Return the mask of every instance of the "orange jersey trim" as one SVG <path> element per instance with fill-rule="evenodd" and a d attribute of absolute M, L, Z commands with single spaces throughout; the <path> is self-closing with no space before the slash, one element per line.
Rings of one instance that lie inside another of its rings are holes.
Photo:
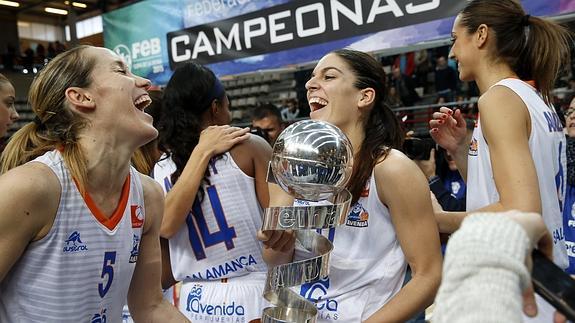
<path fill-rule="evenodd" d="M 87 191 L 82 196 L 87 206 L 90 210 L 93 215 L 96 219 L 100 223 L 110 230 L 113 230 L 118 224 L 122 218 L 127 205 L 130 191 L 130 175 L 129 173 L 124 182 L 118 206 L 110 217 L 108 217 L 100 210 L 91 197 Z M 74 181 L 77 187 L 78 186 L 75 179 Z"/>

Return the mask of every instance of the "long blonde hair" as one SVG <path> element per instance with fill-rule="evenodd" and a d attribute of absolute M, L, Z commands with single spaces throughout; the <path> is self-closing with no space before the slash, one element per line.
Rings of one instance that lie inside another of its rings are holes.
<path fill-rule="evenodd" d="M 86 126 L 87 121 L 75 113 L 69 108 L 65 95 L 66 89 L 70 87 L 88 88 L 92 82 L 91 74 L 96 64 L 95 58 L 83 54 L 84 50 L 91 46 L 79 46 L 60 54 L 47 64 L 36 77 L 31 86 L 28 99 L 32 109 L 36 116 L 34 121 L 27 124 L 15 133 L 9 141 L 0 158 L 2 174 L 13 168 L 23 164 L 51 150 L 57 149 L 61 151 L 64 161 L 76 182 L 83 193 L 87 179 L 87 169 L 85 156 L 77 140 L 79 130 Z"/>

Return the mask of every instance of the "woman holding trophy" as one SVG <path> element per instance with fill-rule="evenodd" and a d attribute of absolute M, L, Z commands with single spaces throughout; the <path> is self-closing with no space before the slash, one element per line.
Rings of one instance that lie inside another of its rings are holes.
<path fill-rule="evenodd" d="M 431 304 L 440 282 L 441 270 L 441 259 L 438 233 L 434 218 L 427 181 L 414 163 L 398 150 L 403 140 L 402 130 L 395 116 L 385 104 L 385 75 L 379 63 L 369 55 L 361 52 L 344 49 L 329 53 L 319 61 L 306 85 L 311 119 L 328 122 L 338 127 L 350 139 L 354 152 L 352 176 L 347 188 L 353 195 L 352 206 L 344 224 L 336 228 L 322 230 L 322 234 L 331 240 L 334 246 L 329 262 L 329 275 L 326 279 L 302 285 L 299 289 L 300 295 L 315 302 L 318 309 L 318 322 L 337 320 L 341 322 L 393 322 L 406 321 Z M 272 266 L 310 257 L 307 251 L 294 242 L 293 234 L 288 231 L 263 231 L 259 236 L 265 246 L 263 259 Z M 270 206 L 284 205 L 290 198 L 272 185 L 270 189 Z M 408 263 L 413 274 L 412 279 L 403 286 Z"/>

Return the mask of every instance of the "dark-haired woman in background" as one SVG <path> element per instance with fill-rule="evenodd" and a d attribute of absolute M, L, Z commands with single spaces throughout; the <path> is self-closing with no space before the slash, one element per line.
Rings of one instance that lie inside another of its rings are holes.
<path fill-rule="evenodd" d="M 440 281 L 441 269 L 441 258 L 438 232 L 435 223 L 427 181 L 415 163 L 399 151 L 403 141 L 403 132 L 395 115 L 386 105 L 385 75 L 379 62 L 366 53 L 343 49 L 328 54 L 319 61 L 306 85 L 311 119 L 330 122 L 340 128 L 349 138 L 354 149 L 353 173 L 348 188 L 353 195 L 352 207 L 344 225 L 321 232 L 335 243 L 331 256 L 329 277 L 321 281 L 302 285 L 299 291 L 301 295 L 316 302 L 319 310 L 318 322 L 405 322 L 431 304 Z M 285 231 L 262 232 L 260 237 L 269 248 L 264 250 L 264 257 L 269 264 L 285 263 L 309 254 L 294 244 L 291 235 Z M 270 205 L 280 205 L 286 202 L 286 196 L 273 189 Z M 412 279 L 403 286 L 408 263 L 412 272 Z"/>
<path fill-rule="evenodd" d="M 179 310 L 194 322 L 214 322 L 224 316 L 235 322 L 246 322 L 260 317 L 264 304 L 262 294 L 268 266 L 262 260 L 262 246 L 256 238 L 256 232 L 261 226 L 262 208 L 267 207 L 269 198 L 266 177 L 267 166 L 271 155 L 271 147 L 263 138 L 248 135 L 249 128 L 240 128 L 228 126 L 231 120 L 228 98 L 222 85 L 210 69 L 190 62 L 175 71 L 164 91 L 164 102 L 159 128 L 159 143 L 162 150 L 168 152 L 154 167 L 154 177 L 166 190 L 166 205 L 160 235 L 169 240 L 169 254 L 164 252 L 172 266 L 164 266 L 163 285 L 165 289 L 177 281 L 183 281 L 180 295 Z"/>

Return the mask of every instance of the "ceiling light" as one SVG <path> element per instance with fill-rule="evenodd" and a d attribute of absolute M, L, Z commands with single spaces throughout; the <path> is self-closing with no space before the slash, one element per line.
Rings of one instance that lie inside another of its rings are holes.
<path fill-rule="evenodd" d="M 17 2 L 12 1 L 8 1 L 0 0 L 0 5 L 2 5 L 14 7 L 18 7 L 21 5 Z"/>
<path fill-rule="evenodd" d="M 45 7 L 45 12 L 56 14 L 63 15 L 67 15 L 68 13 L 68 11 L 66 10 L 53 8 L 51 7 Z"/>
<path fill-rule="evenodd" d="M 72 2 L 72 4 L 74 7 L 83 8 L 87 8 L 87 5 L 85 3 L 77 2 Z M 65 1 L 65 4 L 68 5 L 71 3 L 69 1 Z"/>

